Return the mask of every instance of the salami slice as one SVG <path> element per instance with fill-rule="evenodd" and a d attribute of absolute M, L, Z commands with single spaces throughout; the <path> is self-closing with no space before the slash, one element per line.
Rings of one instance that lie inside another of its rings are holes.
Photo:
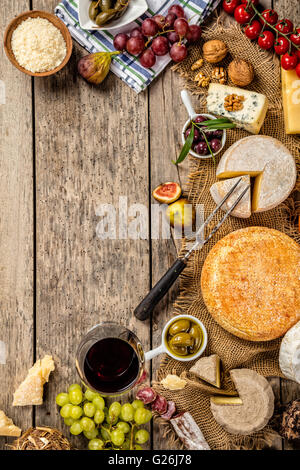
<path fill-rule="evenodd" d="M 157 394 L 156 394 L 155 390 L 150 387 L 144 387 L 137 392 L 136 398 L 140 400 L 145 404 L 149 404 L 153 402 L 156 398 Z"/>
<path fill-rule="evenodd" d="M 175 431 L 187 450 L 210 450 L 210 448 L 197 424 L 189 412 L 185 412 L 171 419 L 170 421 Z"/>
<path fill-rule="evenodd" d="M 176 411 L 176 406 L 174 402 L 172 401 L 168 401 L 167 404 L 167 409 L 165 413 L 161 416 L 163 419 L 170 420 Z"/>
<path fill-rule="evenodd" d="M 167 411 L 168 405 L 166 398 L 158 394 L 155 400 L 152 404 L 152 410 L 157 412 L 162 415 L 163 414 Z"/>

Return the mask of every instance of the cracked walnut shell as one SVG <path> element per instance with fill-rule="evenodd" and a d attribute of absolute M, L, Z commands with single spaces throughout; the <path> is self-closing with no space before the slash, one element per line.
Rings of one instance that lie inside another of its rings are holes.
<path fill-rule="evenodd" d="M 217 63 L 224 59 L 227 54 L 228 50 L 227 46 L 223 41 L 219 40 L 211 40 L 206 42 L 205 42 L 203 46 L 203 56 L 206 61 L 210 63 Z"/>
<path fill-rule="evenodd" d="M 228 73 L 229 77 L 234 84 L 238 86 L 246 86 L 250 84 L 253 80 L 254 76 L 254 70 L 252 64 L 242 59 L 234 59 L 229 65 L 228 69 Z"/>

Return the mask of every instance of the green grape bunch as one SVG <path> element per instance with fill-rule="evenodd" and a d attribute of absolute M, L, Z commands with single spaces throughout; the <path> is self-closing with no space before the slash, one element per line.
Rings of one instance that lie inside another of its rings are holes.
<path fill-rule="evenodd" d="M 116 401 L 107 406 L 105 399 L 99 394 L 87 388 L 84 392 L 80 384 L 73 384 L 68 388 L 68 392 L 59 393 L 56 397 L 56 403 L 60 408 L 60 415 L 64 419 L 64 423 L 68 426 L 71 434 L 75 436 L 83 434 L 88 441 L 88 450 L 143 450 L 141 446 L 149 440 L 149 432 L 145 429 L 139 427 L 151 421 L 152 416 L 152 412 L 144 407 L 143 401 L 137 399 L 130 403 L 121 404 L 120 402 Z"/>

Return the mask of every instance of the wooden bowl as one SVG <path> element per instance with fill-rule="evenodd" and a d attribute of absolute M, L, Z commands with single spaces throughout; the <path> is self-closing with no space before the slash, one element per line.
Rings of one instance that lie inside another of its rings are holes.
<path fill-rule="evenodd" d="M 16 68 L 30 76 L 41 77 L 49 76 L 54 74 L 60 70 L 66 65 L 70 58 L 72 51 L 73 44 L 71 36 L 68 29 L 62 21 L 56 16 L 45 11 L 34 10 L 32 11 L 23 12 L 12 20 L 7 27 L 4 36 L 4 48 L 7 56 L 11 62 Z M 11 41 L 12 35 L 14 31 L 19 25 L 21 23 L 29 17 L 35 18 L 38 17 L 47 19 L 49 21 L 56 27 L 60 30 L 66 43 L 67 52 L 65 58 L 59 66 L 52 70 L 44 72 L 40 72 L 34 73 L 22 67 L 17 61 L 12 50 Z"/>

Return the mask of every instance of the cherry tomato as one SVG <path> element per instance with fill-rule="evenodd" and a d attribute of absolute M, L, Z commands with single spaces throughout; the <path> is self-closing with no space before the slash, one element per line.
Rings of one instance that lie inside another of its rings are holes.
<path fill-rule="evenodd" d="M 292 32 L 294 28 L 293 24 L 290 20 L 286 19 L 284 19 L 282 20 L 276 24 L 275 28 L 280 32 L 284 34 L 287 34 Z"/>
<path fill-rule="evenodd" d="M 293 43 L 294 44 L 297 46 L 299 46 L 300 44 L 300 28 L 297 28 L 296 31 L 295 31 L 290 35 L 290 39 Z"/>
<path fill-rule="evenodd" d="M 251 0 L 252 3 L 256 6 L 258 6 L 259 2 L 259 0 Z M 248 1 L 249 0 L 241 0 L 241 3 L 245 5 L 247 5 Z"/>
<path fill-rule="evenodd" d="M 299 78 L 300 78 L 300 63 L 298 63 L 295 70 Z"/>
<path fill-rule="evenodd" d="M 274 47 L 275 52 L 279 55 L 282 55 L 288 52 L 290 44 L 287 38 L 283 37 L 284 36 L 279 36 L 278 39 L 275 44 Z"/>
<path fill-rule="evenodd" d="M 228 14 L 232 14 L 233 15 L 235 8 L 240 4 L 240 0 L 223 0 L 223 4 L 222 2 L 223 8 Z"/>
<path fill-rule="evenodd" d="M 262 17 L 264 17 L 260 19 L 261 23 L 264 24 L 266 20 L 266 22 L 272 25 L 274 25 L 277 23 L 278 19 L 278 15 L 276 11 L 272 9 L 267 9 L 262 12 Z"/>
<path fill-rule="evenodd" d="M 261 24 L 258 20 L 254 20 L 251 24 L 247 25 L 244 30 L 245 35 L 250 39 L 253 40 L 258 38 L 262 29 L 262 25 Z"/>
<path fill-rule="evenodd" d="M 290 53 L 292 54 L 286 53 L 282 56 L 281 61 L 281 65 L 283 69 L 287 70 L 291 70 L 296 68 L 298 62 L 298 58 L 296 53 Z"/>
<path fill-rule="evenodd" d="M 267 50 L 271 49 L 274 43 L 275 39 L 274 34 L 270 31 L 265 31 L 259 36 L 258 41 L 258 43 L 261 48 L 265 50 Z"/>
<path fill-rule="evenodd" d="M 295 53 L 297 55 L 299 63 L 300 61 L 300 50 L 296 50 Z"/>
<path fill-rule="evenodd" d="M 237 6 L 237 7 L 234 12 L 234 16 L 236 21 L 240 24 L 243 24 L 248 23 L 254 14 L 254 12 L 252 8 L 246 9 L 246 5 L 244 4 Z"/>

